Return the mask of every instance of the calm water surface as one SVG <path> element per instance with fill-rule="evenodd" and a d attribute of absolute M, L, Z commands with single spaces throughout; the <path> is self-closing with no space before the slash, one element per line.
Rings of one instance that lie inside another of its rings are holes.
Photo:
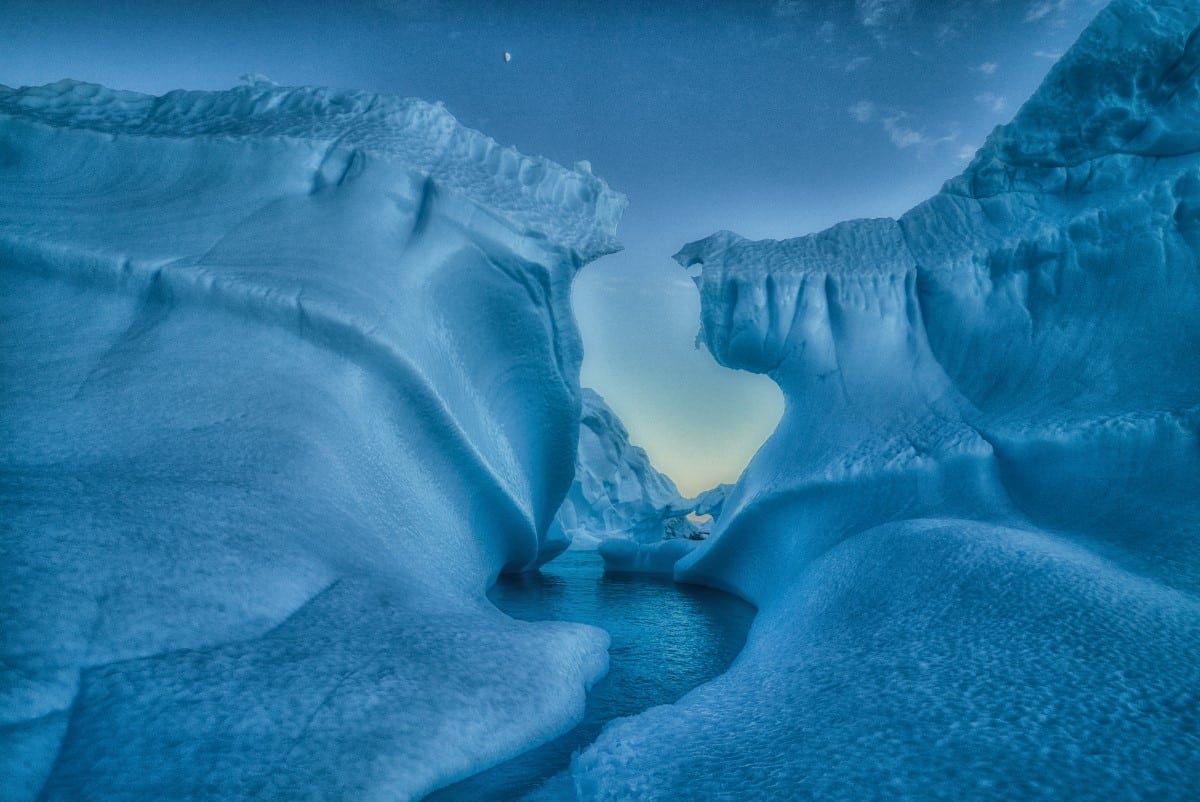
<path fill-rule="evenodd" d="M 610 719 L 634 714 L 652 706 L 674 702 L 689 690 L 723 672 L 742 648 L 755 608 L 730 594 L 640 575 L 604 575 L 602 560 L 593 552 L 567 552 L 536 573 L 501 578 L 489 594 L 495 605 L 512 617 L 525 620 L 564 620 L 591 624 L 607 630 L 611 636 L 610 671 L 590 692 L 583 721 L 574 729 L 555 740 L 427 797 L 428 802 L 480 802 L 484 800 L 518 800 L 541 789 L 552 797 L 553 784 L 567 782 L 560 774 L 569 768 L 571 756 L 591 743 Z"/>

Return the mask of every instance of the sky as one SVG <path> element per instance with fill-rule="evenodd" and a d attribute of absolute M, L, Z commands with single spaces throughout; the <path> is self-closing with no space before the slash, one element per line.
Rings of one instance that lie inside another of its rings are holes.
<path fill-rule="evenodd" d="M 631 200 L 618 234 L 626 249 L 583 268 L 572 297 L 586 348 L 582 382 L 601 393 L 625 423 L 633 439 L 687 496 L 736 478 L 782 414 L 782 396 L 769 378 L 721 368 L 695 341 L 700 316 L 696 288 L 670 256 L 686 243 L 725 228 L 755 239 L 799 236 L 854 217 L 897 216 L 938 190 L 942 182 L 961 171 L 993 126 L 1006 122 L 1101 6 L 1103 0 L 738 0 L 682 2 L 375 0 L 212 0 L 208 2 L 0 0 L 0 83 L 15 86 L 46 83 L 66 77 L 159 94 L 177 88 L 218 89 L 235 85 L 242 74 L 260 73 L 282 84 L 347 87 L 442 101 L 459 120 L 507 145 L 569 165 L 587 158 L 596 173 Z"/>

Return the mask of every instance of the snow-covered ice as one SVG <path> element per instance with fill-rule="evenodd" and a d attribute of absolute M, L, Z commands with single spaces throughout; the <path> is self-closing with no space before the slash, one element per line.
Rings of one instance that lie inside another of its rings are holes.
<path fill-rule="evenodd" d="M 673 705 L 617 722 L 575 763 L 574 780 L 582 799 L 1193 799 L 1200 782 L 1200 155 L 1200 5 L 1190 0 L 1118 0 L 1099 15 L 1011 123 L 996 130 L 963 174 L 898 220 L 856 220 L 798 240 L 751 242 L 726 232 L 684 247 L 678 261 L 699 266 L 704 342 L 723 365 L 770 374 L 788 399 L 784 419 L 729 495 L 712 539 L 676 566 L 676 578 L 734 589 L 761 608 L 746 649 L 729 672 Z"/>
<path fill-rule="evenodd" d="M 0 461 L 0 622 L 0 799 L 398 799 L 417 795 L 562 732 L 582 713 L 585 687 L 605 671 L 607 635 L 587 626 L 512 621 L 488 605 L 483 593 L 499 571 L 533 567 L 566 546 L 549 526 L 572 480 L 579 415 L 580 344 L 570 309 L 569 285 L 579 266 L 611 250 L 624 201 L 581 165 L 572 170 L 519 154 L 461 126 L 441 106 L 365 93 L 283 88 L 260 82 L 223 92 L 176 92 L 156 97 L 63 81 L 49 86 L 0 91 Z"/>

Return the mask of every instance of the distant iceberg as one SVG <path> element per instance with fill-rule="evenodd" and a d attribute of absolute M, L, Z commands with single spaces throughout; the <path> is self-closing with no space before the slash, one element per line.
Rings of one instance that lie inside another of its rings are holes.
<path fill-rule="evenodd" d="M 784 419 L 730 494 L 712 539 L 676 566 L 676 578 L 733 589 L 761 608 L 745 650 L 730 671 L 677 703 L 612 724 L 575 764 L 574 779 L 582 799 L 1089 799 L 1194 799 L 1200 778 L 1200 79 L 1200 5 L 1191 0 L 1117 0 L 1095 20 L 1009 125 L 997 128 L 962 176 L 898 220 L 858 220 L 794 240 L 751 242 L 726 232 L 684 247 L 677 259 L 699 267 L 704 341 L 721 364 L 771 375 L 788 399 Z"/>
<path fill-rule="evenodd" d="M 557 515 L 556 523 L 575 548 L 595 549 L 604 538 L 620 538 L 642 543 L 652 543 L 665 539 L 700 535 L 703 531 L 686 517 L 696 509 L 696 503 L 681 496 L 673 481 L 653 467 L 645 450 L 631 443 L 624 425 L 599 394 L 587 387 L 582 389 L 581 429 L 574 481 Z"/>
<path fill-rule="evenodd" d="M 574 480 L 552 528 L 577 549 L 598 549 L 609 571 L 653 573 L 671 575 L 676 561 L 690 552 L 710 533 L 714 516 L 719 514 L 728 485 L 717 486 L 694 499 L 683 498 L 671 479 L 654 468 L 644 450 L 632 444 L 624 425 L 596 391 L 583 387 L 580 439 Z"/>
<path fill-rule="evenodd" d="M 63 82 L 0 92 L 0 294 L 4 381 L 0 383 L 0 545 L 0 798 L 8 799 L 402 799 L 419 795 L 555 736 L 582 715 L 585 688 L 607 669 L 607 634 L 578 624 L 514 622 L 487 603 L 483 593 L 499 572 L 534 567 L 564 547 L 548 530 L 571 481 L 579 422 L 580 343 L 569 305 L 570 282 L 581 265 L 618 247 L 613 235 L 625 200 L 592 175 L 519 154 L 461 126 L 441 106 L 371 94 L 255 83 L 223 92 L 175 92 L 159 97 Z"/>

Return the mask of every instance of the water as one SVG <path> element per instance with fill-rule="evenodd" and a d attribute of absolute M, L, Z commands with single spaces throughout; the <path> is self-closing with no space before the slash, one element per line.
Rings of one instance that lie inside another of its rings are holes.
<path fill-rule="evenodd" d="M 567 780 L 562 774 L 569 767 L 571 756 L 591 743 L 610 719 L 635 714 L 649 707 L 674 702 L 691 689 L 723 672 L 742 648 L 755 608 L 730 594 L 640 575 L 604 575 L 602 560 L 593 552 L 567 552 L 536 573 L 501 578 L 488 596 L 497 606 L 512 617 L 525 620 L 567 620 L 595 625 L 610 632 L 610 673 L 591 690 L 582 722 L 563 736 L 427 797 L 428 802 L 482 802 L 486 800 L 518 800 L 541 789 L 551 798 L 557 795 L 548 789 Z"/>

